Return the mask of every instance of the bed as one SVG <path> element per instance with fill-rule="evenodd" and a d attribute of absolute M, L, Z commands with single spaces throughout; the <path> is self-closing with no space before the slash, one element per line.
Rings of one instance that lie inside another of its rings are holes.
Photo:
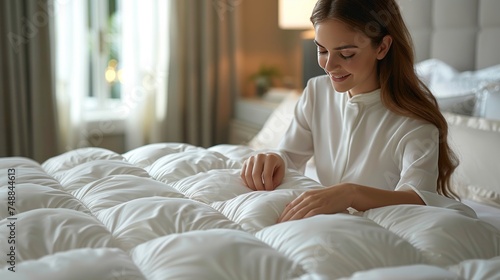
<path fill-rule="evenodd" d="M 0 160 L 1 174 L 11 174 L 10 179 L 4 175 L 1 182 L 2 203 L 0 227 L 3 255 L 8 257 L 0 274 L 1 279 L 340 279 L 409 279 L 407 275 L 414 275 L 416 279 L 493 279 L 500 276 L 500 229 L 480 218 L 464 204 L 450 200 L 447 207 L 418 206 L 406 205 L 381 208 L 355 214 L 322 215 L 298 221 L 276 224 L 277 218 L 288 202 L 305 190 L 320 187 L 313 179 L 292 171 L 288 172 L 282 185 L 274 192 L 253 192 L 242 185 L 239 175 L 242 160 L 255 151 L 248 146 L 219 145 L 206 149 L 179 143 L 160 143 L 149 145 L 121 154 L 98 148 L 77 149 L 50 159 L 41 164 L 25 158 L 4 158 Z M 6 211 L 10 202 L 15 202 L 15 215 Z M 13 192 L 8 194 L 10 182 L 14 182 Z M 7 240 L 15 240 L 15 244 L 7 244 Z M 13 275 L 8 268 L 17 270 Z"/>
<path fill-rule="evenodd" d="M 0 264 L 0 279 L 274 279 L 500 279 L 500 148 L 500 122 L 487 112 L 497 96 L 495 87 L 481 83 L 473 88 L 474 102 L 472 106 L 464 91 L 443 93 L 441 102 L 451 102 L 449 97 L 453 97 L 453 106 L 443 112 L 450 126 L 450 143 L 460 157 L 461 164 L 453 178 L 453 184 L 462 202 L 436 196 L 436 202 L 427 206 L 405 205 L 385 207 L 347 214 L 321 215 L 297 221 L 275 223 L 287 203 L 305 191 L 320 187 L 315 178 L 313 160 L 309 163 L 305 175 L 289 169 L 282 185 L 273 192 L 252 191 L 243 186 L 239 173 L 243 160 L 258 150 L 275 148 L 288 123 L 299 94 L 289 93 L 272 114 L 260 132 L 246 145 L 220 145 L 204 148 L 181 143 L 154 143 L 120 154 L 102 148 L 85 148 L 69 151 L 40 163 L 27 158 L 0 158 L 0 246 L 3 260 Z M 491 51 L 490 34 L 498 32 L 500 24 L 491 11 L 500 8 L 497 1 L 475 1 L 447 0 L 425 1 L 400 1 L 405 14 L 429 15 L 427 19 L 416 16 L 407 20 L 416 38 L 417 49 L 422 77 L 437 81 L 435 89 L 442 85 L 444 72 L 424 71 L 437 65 L 449 70 L 446 82 L 469 75 L 479 77 L 500 62 L 482 57 Z M 440 18 L 429 25 L 429 19 L 439 16 L 446 6 L 458 10 L 450 14 L 450 21 L 464 19 L 464 13 L 476 13 L 475 22 L 481 24 L 479 35 L 470 37 L 476 43 L 472 48 L 473 59 L 463 62 L 463 53 L 457 50 L 457 61 L 447 53 L 432 50 L 443 29 L 449 28 L 449 22 Z"/>

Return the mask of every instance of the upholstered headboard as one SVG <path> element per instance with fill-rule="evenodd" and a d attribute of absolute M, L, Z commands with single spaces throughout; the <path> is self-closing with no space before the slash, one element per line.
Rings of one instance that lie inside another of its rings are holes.
<path fill-rule="evenodd" d="M 413 38 L 416 55 L 416 62 L 431 58 L 436 58 L 445 62 L 460 71 L 475 70 L 495 65 L 500 64 L 500 0 L 398 0 L 403 16 Z"/>

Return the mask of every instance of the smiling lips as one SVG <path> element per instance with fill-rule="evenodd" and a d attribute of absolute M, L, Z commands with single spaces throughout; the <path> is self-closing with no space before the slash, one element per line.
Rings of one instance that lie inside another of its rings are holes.
<path fill-rule="evenodd" d="M 341 82 L 347 79 L 351 74 L 341 75 L 339 75 L 329 74 L 330 78 L 335 82 Z"/>

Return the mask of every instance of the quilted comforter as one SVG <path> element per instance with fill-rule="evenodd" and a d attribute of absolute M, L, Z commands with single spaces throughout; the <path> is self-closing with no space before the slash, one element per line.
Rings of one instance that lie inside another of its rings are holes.
<path fill-rule="evenodd" d="M 306 190 L 320 187 L 317 182 L 294 171 L 288 171 L 283 184 L 275 191 L 251 191 L 242 184 L 239 173 L 243 160 L 255 151 L 245 146 L 221 145 L 206 149 L 178 143 L 151 144 L 120 155 L 100 148 L 87 148 L 71 151 L 50 159 L 41 164 L 26 158 L 0 158 L 0 245 L 2 256 L 0 279 L 260 279 L 500 279 L 500 232 L 489 224 L 478 219 L 470 209 L 458 202 L 452 202 L 446 207 L 405 205 L 386 207 L 350 214 L 321 215 L 306 219 L 276 224 L 277 219 L 287 203 Z"/>

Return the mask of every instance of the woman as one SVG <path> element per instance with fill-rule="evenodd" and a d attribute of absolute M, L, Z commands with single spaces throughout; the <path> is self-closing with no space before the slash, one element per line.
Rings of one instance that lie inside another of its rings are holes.
<path fill-rule="evenodd" d="M 293 168 L 304 171 L 307 160 L 314 156 L 320 182 L 326 187 L 305 192 L 287 205 L 280 217 L 279 222 L 304 218 L 316 215 L 344 212 L 350 207 L 360 211 L 385 206 L 401 204 L 426 204 L 425 193 L 438 193 L 450 197 L 455 197 L 449 186 L 450 177 L 458 162 L 447 144 L 447 124 L 429 90 L 416 76 L 411 39 L 395 0 L 318 0 L 311 17 L 316 32 L 315 39 L 318 49 L 318 62 L 327 75 L 314 78 L 309 81 L 295 109 L 295 117 L 280 145 L 279 153 L 260 153 L 246 160 L 241 171 L 241 176 L 245 184 L 253 190 L 273 190 L 282 182 L 286 168 Z"/>

